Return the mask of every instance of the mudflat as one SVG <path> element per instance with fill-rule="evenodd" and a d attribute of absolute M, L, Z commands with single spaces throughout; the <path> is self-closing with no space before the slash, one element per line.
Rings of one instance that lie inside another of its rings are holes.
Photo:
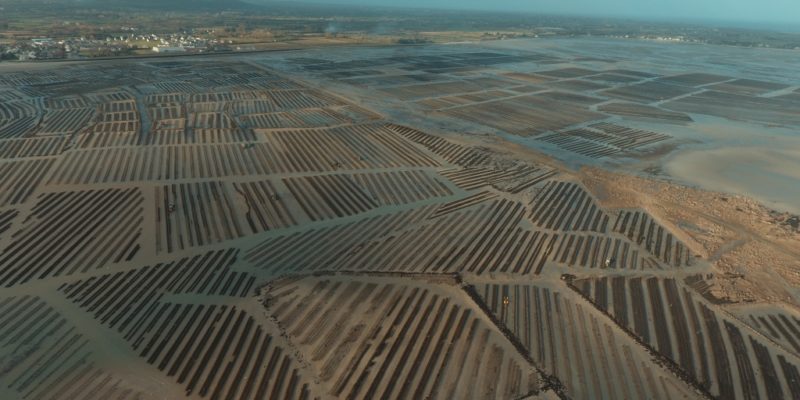
<path fill-rule="evenodd" d="M 702 399 L 800 398 L 800 217 L 796 216 L 799 172 L 794 104 L 798 88 L 797 52 L 603 39 L 535 39 L 417 46 L 338 47 L 265 54 L 4 66 L 0 79 L 0 360 L 0 398 L 165 398 L 286 399 L 383 398 L 581 398 Z M 748 114 L 741 105 L 764 107 Z"/>

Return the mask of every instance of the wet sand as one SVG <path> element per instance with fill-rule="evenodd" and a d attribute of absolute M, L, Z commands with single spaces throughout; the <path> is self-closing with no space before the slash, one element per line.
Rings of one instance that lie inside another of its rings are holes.
<path fill-rule="evenodd" d="M 666 171 L 676 179 L 708 189 L 745 195 L 756 199 L 773 208 L 794 213 L 800 213 L 800 148 L 790 149 L 782 149 L 759 147 L 729 147 L 720 149 L 687 151 L 678 154 L 665 164 Z"/>

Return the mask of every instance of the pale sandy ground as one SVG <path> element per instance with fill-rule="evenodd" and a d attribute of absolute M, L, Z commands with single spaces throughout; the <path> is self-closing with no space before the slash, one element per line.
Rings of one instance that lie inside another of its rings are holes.
<path fill-rule="evenodd" d="M 594 168 L 588 168 L 581 171 L 580 175 L 585 184 L 600 197 L 603 204 L 612 207 L 642 207 L 665 223 L 699 254 L 711 262 L 716 271 L 717 296 L 734 301 L 782 301 L 796 306 L 800 297 L 800 231 L 784 223 L 788 214 L 776 212 L 748 197 L 703 190 L 652 179 L 614 173 Z"/>

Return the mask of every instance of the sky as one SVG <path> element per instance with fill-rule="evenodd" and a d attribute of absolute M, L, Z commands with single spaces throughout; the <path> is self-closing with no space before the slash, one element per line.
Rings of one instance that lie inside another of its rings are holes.
<path fill-rule="evenodd" d="M 689 19 L 711 21 L 750 22 L 763 23 L 796 24 L 800 25 L 800 0 L 399 0 L 308 0 L 314 3 L 404 6 L 408 7 L 476 9 L 506 11 L 525 11 L 543 13 L 601 16 L 633 17 L 657 19 Z"/>

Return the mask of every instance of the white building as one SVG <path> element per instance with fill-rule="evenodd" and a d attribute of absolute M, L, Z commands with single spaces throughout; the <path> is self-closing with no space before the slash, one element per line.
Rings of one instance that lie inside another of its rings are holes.
<path fill-rule="evenodd" d="M 36 46 L 48 45 L 53 43 L 53 39 L 51 38 L 38 38 L 34 39 L 31 39 L 31 43 Z"/>
<path fill-rule="evenodd" d="M 185 48 L 181 46 L 177 47 L 167 46 L 156 46 L 152 48 L 152 51 L 158 53 L 180 53 L 187 52 Z"/>

